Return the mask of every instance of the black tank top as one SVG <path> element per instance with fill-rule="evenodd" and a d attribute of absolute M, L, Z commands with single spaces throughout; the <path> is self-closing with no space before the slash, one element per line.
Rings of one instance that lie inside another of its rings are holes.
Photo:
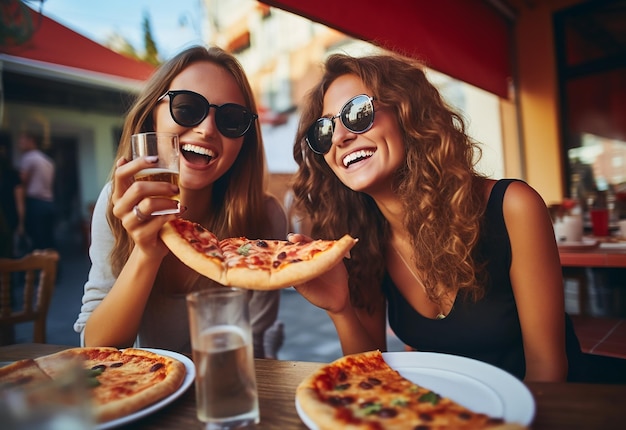
<path fill-rule="evenodd" d="M 450 313 L 445 319 L 437 320 L 424 317 L 412 308 L 399 291 L 387 273 L 383 282 L 383 290 L 388 302 L 388 315 L 390 326 L 401 341 L 419 351 L 426 351 L 453 354 L 472 358 L 489 363 L 507 371 L 520 379 L 525 377 L 525 362 L 521 329 L 509 273 L 511 262 L 511 246 L 503 215 L 503 200 L 506 189 L 513 180 L 499 180 L 493 187 L 488 201 L 484 218 L 483 229 L 477 250 L 479 260 L 487 262 L 488 279 L 483 298 L 476 302 L 459 294 Z M 571 332 L 571 324 L 567 324 L 567 330 Z M 568 336 L 575 336 L 572 331 Z"/>

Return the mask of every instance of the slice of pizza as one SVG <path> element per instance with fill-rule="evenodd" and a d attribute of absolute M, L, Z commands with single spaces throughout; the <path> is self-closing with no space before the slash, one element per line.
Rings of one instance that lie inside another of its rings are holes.
<path fill-rule="evenodd" d="M 59 378 L 69 362 L 79 363 L 85 370 L 85 376 L 92 402 L 94 418 L 99 423 L 126 416 L 162 399 L 175 392 L 182 385 L 186 372 L 185 365 L 176 359 L 144 350 L 130 348 L 122 350 L 109 347 L 86 347 L 84 348 L 73 348 L 37 358 L 34 361 L 39 368 L 52 379 Z"/>
<path fill-rule="evenodd" d="M 323 367 L 300 383 L 296 392 L 296 399 L 301 408 L 306 414 L 321 430 L 342 428 L 390 430 L 403 429 L 523 429 L 523 426 L 513 423 L 505 423 L 503 419 L 472 411 L 447 397 L 443 397 L 429 389 L 416 384 L 405 378 L 386 363 L 380 351 L 371 351 L 363 353 L 345 356 Z"/>
<path fill-rule="evenodd" d="M 50 381 L 51 379 L 45 372 L 40 369 L 35 360 L 29 359 L 25 359 L 10 364 L 0 368 L 0 390 L 15 388 L 26 388 Z"/>
<path fill-rule="evenodd" d="M 162 399 L 175 392 L 183 383 L 186 373 L 185 365 L 176 359 L 144 350 L 130 348 L 122 350 L 109 347 L 88 347 L 84 348 L 72 348 L 37 358 L 21 360 L 4 367 L 0 368 L 0 389 L 24 388 L 51 381 L 62 381 L 66 376 L 70 365 L 84 370 L 84 380 L 91 398 L 94 421 L 101 423 L 129 415 Z M 35 396 L 28 401 L 37 401 Z"/>
<path fill-rule="evenodd" d="M 319 276 L 340 262 L 358 241 L 347 234 L 339 240 L 315 240 L 308 242 L 293 243 L 285 240 L 277 240 L 249 239 L 244 237 L 219 239 L 212 233 L 199 224 L 183 219 L 176 219 L 165 224 L 159 234 L 169 250 L 185 264 L 199 273 L 223 285 L 259 290 L 273 290 L 300 284 Z"/>
<path fill-rule="evenodd" d="M 88 348 L 72 348 L 34 359 L 21 360 L 4 367 L 0 368 L 0 389 L 25 388 L 33 387 L 40 383 L 63 379 L 70 366 L 77 366 L 84 369 L 85 381 L 92 403 L 94 420 L 99 423 L 126 416 L 162 399 L 173 393 L 181 386 L 187 372 L 184 364 L 173 358 L 143 350 L 130 348 L 122 350 L 105 347 L 90 347 Z"/>

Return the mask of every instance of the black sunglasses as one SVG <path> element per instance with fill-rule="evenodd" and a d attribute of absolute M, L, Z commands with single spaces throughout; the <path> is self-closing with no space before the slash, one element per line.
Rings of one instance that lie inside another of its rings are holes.
<path fill-rule="evenodd" d="M 171 90 L 159 97 L 158 102 L 169 95 L 169 106 L 171 115 L 174 121 L 178 124 L 185 127 L 192 127 L 201 123 L 208 115 L 211 107 L 215 108 L 215 120 L 217 128 L 222 135 L 228 138 L 235 138 L 243 136 L 250 128 L 252 123 L 259 117 L 243 106 L 233 103 L 227 103 L 220 106 L 209 103 L 203 95 L 188 90 Z"/>
<path fill-rule="evenodd" d="M 337 115 L 330 117 L 326 117 L 320 118 L 313 124 L 309 128 L 306 135 L 306 141 L 313 152 L 323 155 L 329 151 L 332 145 L 332 137 L 335 126 L 334 119 L 339 118 L 345 128 L 354 133 L 360 134 L 366 132 L 372 127 L 374 120 L 374 108 L 373 104 L 374 98 L 363 94 L 354 97 L 347 101 L 342 107 Z"/>

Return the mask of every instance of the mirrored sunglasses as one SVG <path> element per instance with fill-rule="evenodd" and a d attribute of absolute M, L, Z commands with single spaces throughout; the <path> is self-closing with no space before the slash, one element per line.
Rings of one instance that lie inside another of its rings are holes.
<path fill-rule="evenodd" d="M 313 152 L 323 155 L 329 151 L 332 145 L 332 138 L 335 126 L 335 119 L 339 118 L 344 127 L 353 133 L 361 134 L 367 131 L 372 127 L 374 120 L 374 108 L 373 104 L 374 98 L 364 94 L 353 97 L 344 104 L 337 115 L 330 117 L 326 117 L 320 118 L 309 127 L 306 136 L 307 143 Z"/>
<path fill-rule="evenodd" d="M 157 100 L 160 101 L 169 95 L 169 106 L 171 115 L 174 121 L 178 124 L 185 127 L 192 127 L 201 123 L 208 115 L 211 107 L 215 108 L 215 121 L 217 128 L 222 135 L 228 138 L 235 138 L 243 136 L 249 129 L 258 116 L 243 106 L 233 103 L 229 103 L 221 105 L 210 104 L 205 97 L 192 91 L 184 90 L 173 90 L 165 93 Z"/>

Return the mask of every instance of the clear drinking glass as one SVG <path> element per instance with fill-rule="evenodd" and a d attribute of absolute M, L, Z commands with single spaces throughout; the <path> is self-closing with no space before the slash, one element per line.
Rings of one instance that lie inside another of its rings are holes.
<path fill-rule="evenodd" d="M 217 430 L 232 429 L 250 426 L 259 422 L 259 409 L 253 355 L 252 335 L 245 290 L 226 287 L 218 287 L 192 293 L 187 296 L 192 349 L 196 372 L 195 384 L 198 419 L 205 423 L 206 430 Z"/>
<path fill-rule="evenodd" d="M 158 160 L 153 167 L 142 170 L 135 175 L 135 180 L 140 181 L 162 181 L 177 185 L 179 184 L 179 162 L 180 152 L 178 135 L 172 133 L 158 132 L 146 132 L 132 135 L 131 139 L 132 155 L 133 159 L 146 156 L 157 156 Z M 178 202 L 177 208 L 155 211 L 150 215 L 160 215 L 176 213 L 180 213 L 180 195 L 173 196 L 154 196 L 172 199 Z"/>

